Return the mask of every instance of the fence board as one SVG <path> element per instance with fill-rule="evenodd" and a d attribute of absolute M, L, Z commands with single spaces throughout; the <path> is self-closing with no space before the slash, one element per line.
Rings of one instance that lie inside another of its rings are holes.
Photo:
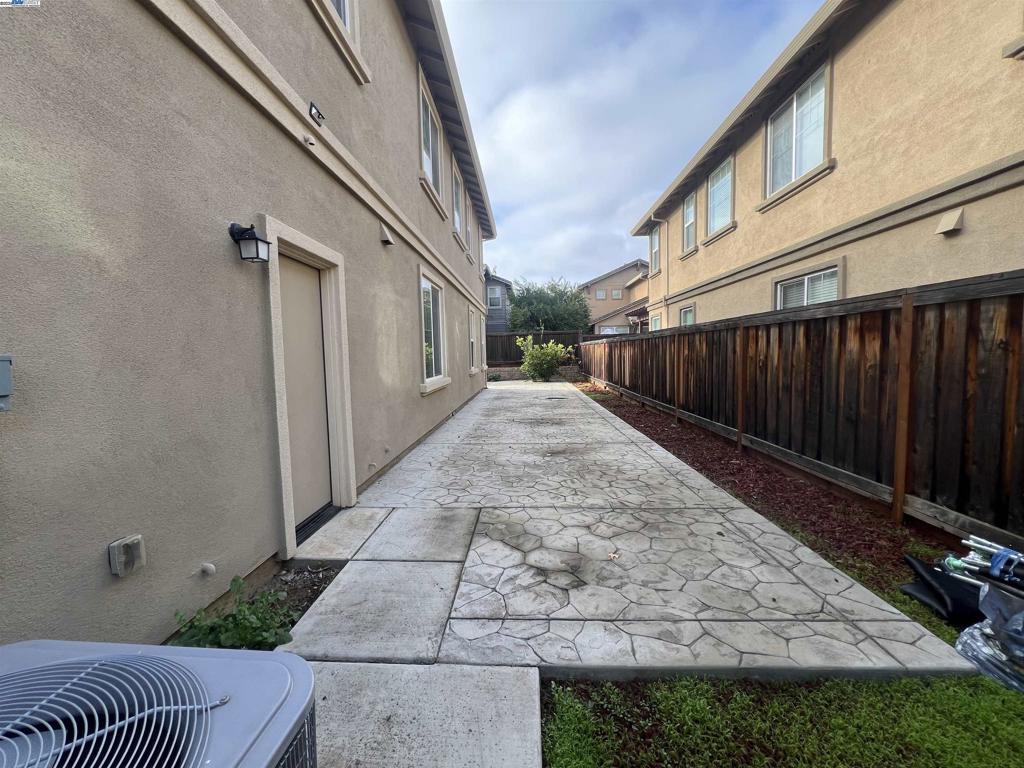
<path fill-rule="evenodd" d="M 585 372 L 747 445 L 762 450 L 877 497 L 877 488 L 887 489 L 896 515 L 906 508 L 935 520 L 971 520 L 1024 535 L 1024 272 L 1020 271 L 851 299 L 802 310 L 789 310 L 628 337 L 583 342 L 579 352 Z M 905 436 L 906 459 L 898 455 L 900 434 Z"/>

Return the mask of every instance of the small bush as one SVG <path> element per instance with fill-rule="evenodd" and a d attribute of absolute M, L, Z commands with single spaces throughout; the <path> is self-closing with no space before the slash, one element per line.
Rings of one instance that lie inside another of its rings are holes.
<path fill-rule="evenodd" d="M 496 373 L 492 373 L 487 375 L 487 382 L 497 382 L 502 380 L 502 376 Z"/>
<path fill-rule="evenodd" d="M 551 341 L 541 345 L 535 345 L 532 337 L 516 337 L 516 343 L 523 353 L 523 363 L 519 369 L 535 381 L 550 381 L 551 377 L 556 373 L 561 363 L 569 357 L 569 351 L 564 345 Z"/>
<path fill-rule="evenodd" d="M 234 598 L 234 610 L 220 616 L 210 616 L 201 609 L 190 619 L 180 612 L 175 615 L 181 632 L 170 644 L 181 646 L 261 650 L 270 650 L 291 640 L 290 629 L 298 617 L 284 603 L 287 593 L 274 591 L 263 591 L 247 601 L 245 597 L 245 581 L 237 575 L 231 582 L 230 591 Z"/>

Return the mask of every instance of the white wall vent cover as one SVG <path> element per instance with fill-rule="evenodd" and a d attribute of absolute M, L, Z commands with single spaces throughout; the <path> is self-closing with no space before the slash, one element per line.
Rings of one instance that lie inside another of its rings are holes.
<path fill-rule="evenodd" d="M 52 641 L 30 641 L 0 647 L 0 768 L 316 768 L 312 670 L 303 659 L 288 653 Z"/>

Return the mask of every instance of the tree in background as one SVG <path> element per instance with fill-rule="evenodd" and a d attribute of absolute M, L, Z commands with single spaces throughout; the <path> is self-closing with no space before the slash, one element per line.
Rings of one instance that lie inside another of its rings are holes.
<path fill-rule="evenodd" d="M 516 281 L 510 293 L 510 327 L 515 330 L 544 331 L 586 331 L 590 324 L 589 306 L 583 293 L 577 286 L 566 281 L 553 279 L 544 284 L 521 280 Z"/>

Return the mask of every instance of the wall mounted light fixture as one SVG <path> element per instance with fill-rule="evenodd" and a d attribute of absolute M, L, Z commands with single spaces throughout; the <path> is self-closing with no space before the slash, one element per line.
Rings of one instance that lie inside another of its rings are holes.
<path fill-rule="evenodd" d="M 233 222 L 229 227 L 229 233 L 232 239 L 238 246 L 241 260 L 252 262 L 269 262 L 269 250 L 270 242 L 261 238 L 256 234 L 255 226 L 245 227 Z"/>

